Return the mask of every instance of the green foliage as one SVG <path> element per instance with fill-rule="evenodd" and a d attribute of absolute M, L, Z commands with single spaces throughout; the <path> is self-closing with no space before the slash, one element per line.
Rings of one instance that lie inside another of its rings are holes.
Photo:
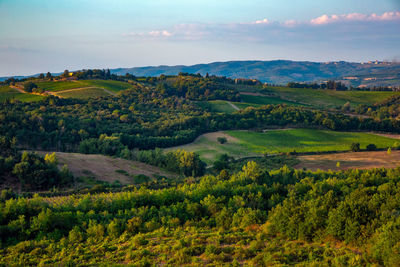
<path fill-rule="evenodd" d="M 351 151 L 356 152 L 360 151 L 360 143 L 352 143 L 350 147 Z"/>
<path fill-rule="evenodd" d="M 193 152 L 186 152 L 188 151 L 178 149 L 178 150 L 165 153 L 160 149 L 154 149 L 156 150 L 144 151 L 136 151 L 132 156 L 133 159 L 152 165 L 154 165 L 173 172 L 181 174 L 185 176 L 193 176 L 197 177 L 203 175 L 205 171 L 205 163 L 199 159 L 199 155 Z"/>
<path fill-rule="evenodd" d="M 377 146 L 374 144 L 369 144 L 366 146 L 366 150 L 369 151 L 376 151 L 377 150 Z"/>
<path fill-rule="evenodd" d="M 32 82 L 28 82 L 24 84 L 24 90 L 27 92 L 33 92 L 34 88 L 35 89 L 39 87 L 34 83 Z"/>
<path fill-rule="evenodd" d="M 396 265 L 399 259 L 400 220 L 392 213 L 399 207 L 400 169 L 351 170 L 342 172 L 309 172 L 290 169 L 286 167 L 273 171 L 266 171 L 252 161 L 243 166 L 243 170 L 224 179 L 207 175 L 194 184 L 155 190 L 142 188 L 127 192 L 78 195 L 53 198 L 12 198 L 0 203 L 0 233 L 2 248 L 0 252 L 0 264 L 13 265 L 30 263 L 31 265 L 46 264 L 54 265 L 62 259 L 72 265 L 104 264 L 111 265 L 123 262 L 129 264 L 142 264 L 144 259 L 151 264 L 202 264 L 205 260 L 209 264 L 235 264 L 239 262 L 246 265 L 289 265 L 294 264 L 311 265 L 362 266 L 374 263 L 389 266 Z"/>
<path fill-rule="evenodd" d="M 217 140 L 220 144 L 225 144 L 227 142 L 227 138 L 225 137 L 218 137 Z"/>

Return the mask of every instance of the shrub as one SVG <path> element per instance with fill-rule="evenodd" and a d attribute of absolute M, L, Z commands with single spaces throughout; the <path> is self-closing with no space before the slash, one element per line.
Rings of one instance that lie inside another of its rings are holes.
<path fill-rule="evenodd" d="M 360 151 L 360 143 L 352 143 L 351 146 L 351 151 L 356 152 Z"/>
<path fill-rule="evenodd" d="M 369 144 L 366 146 L 366 150 L 369 151 L 376 151 L 377 150 L 377 146 L 374 144 Z"/>
<path fill-rule="evenodd" d="M 32 92 L 33 90 L 34 89 L 39 87 L 34 83 L 32 82 L 28 82 L 24 84 L 24 90 L 27 92 Z"/>
<path fill-rule="evenodd" d="M 227 138 L 223 137 L 218 137 L 217 140 L 220 144 L 223 144 L 227 142 Z"/>

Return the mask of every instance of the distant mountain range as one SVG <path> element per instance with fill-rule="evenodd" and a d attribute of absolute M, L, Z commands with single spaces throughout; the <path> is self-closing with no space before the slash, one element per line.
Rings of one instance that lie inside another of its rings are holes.
<path fill-rule="evenodd" d="M 382 85 L 391 86 L 400 86 L 400 63 L 379 62 L 357 63 L 346 62 L 342 61 L 338 62 L 326 62 L 326 63 L 302 61 L 276 60 L 272 61 L 238 61 L 218 62 L 206 64 L 200 64 L 189 66 L 180 65 L 176 66 L 157 66 L 126 68 L 111 69 L 111 73 L 122 75 L 129 73 L 138 76 L 158 76 L 162 74 L 167 75 L 175 75 L 181 72 L 206 74 L 230 77 L 231 78 L 244 78 L 257 79 L 263 82 L 275 84 L 285 84 L 289 82 L 319 82 L 332 79 L 336 80 L 340 80 L 350 85 L 357 86 L 378 86 Z"/>
<path fill-rule="evenodd" d="M 164 66 L 142 67 L 113 69 L 112 72 L 121 75 L 128 73 L 138 76 L 158 76 L 162 74 L 169 75 L 174 75 L 180 72 L 207 74 L 230 77 L 231 78 L 246 78 L 257 79 L 263 82 L 278 84 L 285 84 L 289 82 L 304 82 L 323 81 L 331 79 L 342 80 L 354 86 L 375 84 L 373 85 L 400 85 L 400 63 L 394 63 L 382 62 L 352 63 L 343 61 L 322 63 L 317 62 L 278 60 L 273 61 L 240 61 L 218 62 L 206 64 L 200 64 L 189 66 L 177 65 L 179 66 Z"/>

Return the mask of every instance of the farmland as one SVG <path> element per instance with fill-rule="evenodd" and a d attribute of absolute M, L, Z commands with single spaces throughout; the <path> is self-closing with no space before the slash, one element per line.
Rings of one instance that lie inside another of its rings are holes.
<path fill-rule="evenodd" d="M 304 168 L 312 170 L 330 170 L 328 169 L 335 170 L 361 169 L 384 168 L 395 168 L 399 166 L 400 151 L 396 150 L 389 153 L 385 151 L 372 151 L 356 152 L 338 153 L 319 155 L 307 155 L 299 156 L 298 159 L 301 162 L 294 167 L 296 168 Z"/>
<path fill-rule="evenodd" d="M 0 101 L 3 101 L 7 99 L 12 100 L 12 99 L 16 99 L 23 102 L 27 102 L 38 101 L 44 98 L 44 96 L 37 95 L 31 94 L 25 94 L 20 92 L 15 89 L 11 88 L 7 86 L 1 86 L 0 89 Z"/>
<path fill-rule="evenodd" d="M 71 98 L 84 99 L 93 98 L 110 95 L 110 93 L 109 93 L 102 88 L 88 87 L 84 88 L 81 88 L 66 90 L 53 93 L 55 95 L 64 98 Z"/>
<path fill-rule="evenodd" d="M 151 179 L 155 179 L 160 176 L 175 177 L 176 175 L 162 170 L 156 167 L 139 162 L 126 160 L 124 159 L 108 157 L 103 155 L 89 155 L 77 153 L 71 153 L 55 152 L 60 166 L 66 164 L 75 177 L 89 178 L 110 183 L 118 181 L 122 184 L 133 184 L 135 175 L 144 175 Z M 38 152 L 41 154 L 46 154 L 43 152 Z"/>
<path fill-rule="evenodd" d="M 363 150 L 369 144 L 373 143 L 379 148 L 386 148 L 392 146 L 397 141 L 395 139 L 368 133 L 344 132 L 338 132 L 322 130 L 306 129 L 283 129 L 281 130 L 270 130 L 263 133 L 250 131 L 229 131 L 212 133 L 203 135 L 190 144 L 177 147 L 175 148 L 180 148 L 198 153 L 203 160 L 209 164 L 213 162 L 219 155 L 226 153 L 236 158 L 259 156 L 265 153 L 298 152 L 317 152 L 340 151 L 346 151 L 350 150 L 350 145 L 354 142 L 359 142 Z M 228 142 L 224 144 L 218 143 L 217 138 L 221 136 L 227 138 Z"/>
<path fill-rule="evenodd" d="M 280 104 L 293 105 L 297 106 L 301 105 L 306 106 L 305 104 L 302 104 L 287 100 L 277 97 L 258 95 L 242 94 L 241 95 L 242 102 L 252 104 L 260 105 L 264 105 L 273 104 L 273 105 Z"/>
<path fill-rule="evenodd" d="M 324 130 L 304 129 L 285 129 L 281 130 L 270 130 L 262 133 L 249 131 L 227 131 L 226 133 L 231 136 L 240 140 L 240 144 L 245 145 L 249 151 L 256 153 L 271 153 L 290 152 L 294 151 L 299 152 L 316 152 L 339 151 L 346 151 L 350 149 L 350 145 L 355 142 L 360 143 L 361 148 L 365 149 L 366 145 L 373 143 L 379 148 L 386 148 L 392 146 L 396 141 L 396 139 L 389 138 L 368 133 L 348 132 L 337 132 Z"/>
<path fill-rule="evenodd" d="M 282 98 L 287 100 L 305 104 L 315 107 L 320 108 L 334 108 L 343 106 L 345 103 L 349 102 L 353 108 L 360 104 L 373 104 L 384 100 L 394 95 L 399 95 L 399 92 L 384 92 L 362 91 L 342 91 L 328 90 L 310 89 L 306 89 L 283 87 L 269 87 L 266 89 Z"/>

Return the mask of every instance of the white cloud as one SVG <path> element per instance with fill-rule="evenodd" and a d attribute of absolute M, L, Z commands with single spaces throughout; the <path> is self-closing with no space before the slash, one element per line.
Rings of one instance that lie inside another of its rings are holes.
<path fill-rule="evenodd" d="M 256 24 L 266 24 L 271 23 L 269 22 L 271 21 L 266 18 L 262 19 L 264 20 L 258 20 L 253 23 Z"/>
<path fill-rule="evenodd" d="M 123 35 L 143 39 L 152 39 L 183 41 L 200 41 L 233 42 L 262 43 L 286 45 L 287 43 L 294 42 L 301 44 L 333 43 L 337 42 L 343 44 L 351 44 L 355 47 L 366 44 L 366 42 L 372 44 L 378 41 L 382 43 L 393 44 L 397 42 L 400 38 L 399 32 L 400 12 L 396 11 L 380 14 L 367 14 L 355 13 L 339 15 L 323 15 L 309 21 L 303 21 L 289 20 L 281 22 L 267 19 L 268 18 L 245 23 L 235 23 L 223 24 L 203 23 L 181 24 L 176 25 L 168 29 L 160 30 L 155 30 L 144 33 L 131 33 Z"/>
<path fill-rule="evenodd" d="M 378 15 L 374 13 L 372 14 L 350 13 L 351 14 L 334 15 L 336 14 L 330 15 L 331 16 L 325 14 L 321 16 L 311 20 L 310 23 L 316 25 L 321 25 L 325 24 L 341 22 L 358 21 L 389 21 L 400 20 L 400 13 L 399 11 L 395 11 L 393 12 L 386 12 L 381 15 Z"/>
<path fill-rule="evenodd" d="M 127 37 L 170 37 L 174 34 L 167 30 L 154 30 L 146 33 L 139 33 L 133 32 L 127 33 L 123 33 L 122 36 Z"/>

